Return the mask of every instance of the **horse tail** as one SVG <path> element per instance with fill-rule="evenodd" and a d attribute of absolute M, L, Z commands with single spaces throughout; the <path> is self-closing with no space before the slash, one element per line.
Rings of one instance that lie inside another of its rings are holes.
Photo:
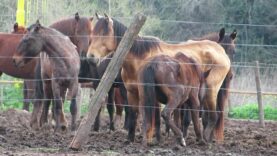
<path fill-rule="evenodd" d="M 204 97 L 206 93 L 207 89 L 207 85 L 205 79 L 208 77 L 211 70 L 211 69 L 205 72 L 200 74 L 200 83 L 199 96 L 200 102 L 202 105 L 204 98 Z"/>
<path fill-rule="evenodd" d="M 142 107 L 144 107 L 144 129 L 148 137 L 149 136 L 153 136 L 153 132 L 155 120 L 156 95 L 155 80 L 155 64 L 151 63 L 147 65 L 143 68 L 143 69 L 140 76 L 140 83 L 145 85 L 139 88 L 141 88 L 140 97 L 142 97 L 143 103 L 142 102 Z M 151 140 L 147 140 L 150 141 L 151 143 Z M 151 138 L 152 137 L 148 138 L 151 139 Z"/>
<path fill-rule="evenodd" d="M 217 99 L 217 111 L 219 112 L 218 115 L 218 119 L 215 128 L 215 132 L 214 130 L 216 140 L 221 141 L 225 140 L 224 139 L 224 107 L 226 102 L 227 102 L 229 95 L 229 91 L 230 85 L 233 75 L 232 69 L 230 69 L 225 78 L 220 88 Z"/>

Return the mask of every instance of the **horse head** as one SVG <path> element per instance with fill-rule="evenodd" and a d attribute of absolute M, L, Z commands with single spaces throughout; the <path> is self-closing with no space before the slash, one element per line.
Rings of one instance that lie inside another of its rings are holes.
<path fill-rule="evenodd" d="M 43 47 L 43 41 L 40 35 L 40 32 L 43 28 L 38 20 L 36 23 L 30 26 L 27 30 L 28 30 L 23 37 L 20 42 L 17 48 L 17 52 L 13 55 L 13 60 L 14 64 L 18 67 L 22 67 L 23 66 L 31 60 L 32 60 L 32 58 L 38 55 L 41 51 Z"/>
<path fill-rule="evenodd" d="M 97 14 L 96 13 L 97 21 L 94 27 L 92 34 L 91 41 L 88 52 L 87 56 L 93 56 L 97 58 L 103 57 L 116 50 L 117 47 L 127 28 L 125 26 L 114 19 L 110 17 L 106 14 L 103 17 Z"/>
<path fill-rule="evenodd" d="M 219 33 L 219 39 L 218 43 L 222 45 L 222 46 L 225 50 L 225 51 L 229 57 L 231 61 L 232 62 L 234 58 L 235 52 L 235 41 L 237 34 L 236 30 L 232 30 L 234 31 L 232 33 L 228 35 L 229 34 L 225 34 L 225 32 L 224 28 L 222 28 Z"/>
<path fill-rule="evenodd" d="M 71 37 L 72 42 L 77 46 L 77 50 L 81 56 L 82 53 L 86 54 L 88 50 L 89 46 L 89 45 L 91 42 L 91 35 L 93 27 L 92 23 L 93 19 L 93 17 L 80 17 L 78 12 L 76 12 L 74 18 L 74 28 L 75 28 L 73 37 Z"/>
<path fill-rule="evenodd" d="M 28 31 L 27 30 L 24 26 L 19 26 L 18 23 L 15 23 L 13 27 L 13 31 L 12 29 L 11 33 L 16 34 L 24 34 Z"/>

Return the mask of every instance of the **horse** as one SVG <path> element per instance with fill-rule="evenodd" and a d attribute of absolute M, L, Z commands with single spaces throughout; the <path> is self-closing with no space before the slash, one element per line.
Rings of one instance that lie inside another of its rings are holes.
<path fill-rule="evenodd" d="M 173 44 L 166 43 L 155 37 L 148 37 L 138 36 L 134 42 L 129 52 L 124 60 L 121 73 L 124 84 L 127 90 L 128 103 L 131 107 L 129 111 L 129 125 L 128 140 L 132 142 L 134 141 L 135 135 L 136 120 L 139 112 L 138 84 L 137 85 L 138 76 L 138 72 L 141 66 L 145 64 L 146 59 L 152 56 L 163 54 L 173 56 L 178 52 L 182 52 L 189 57 L 193 58 L 198 64 L 201 64 L 201 72 L 205 73 L 210 70 L 210 74 L 205 80 L 208 90 L 204 96 L 204 108 L 208 111 L 207 124 L 204 131 L 204 139 L 211 142 L 211 137 L 213 130 L 215 130 L 216 136 L 216 140 L 220 141 L 223 140 L 223 134 L 224 126 L 223 122 L 216 122 L 225 116 L 216 114 L 216 108 L 223 108 L 226 100 L 225 98 L 224 103 L 217 103 L 218 93 L 226 76 L 230 69 L 230 60 L 222 46 L 221 46 L 215 42 L 206 40 L 202 41 L 190 41 Z M 91 42 L 88 52 L 88 57 L 93 56 L 96 58 L 100 58 L 114 52 L 118 46 L 123 36 L 127 29 L 127 27 L 118 21 L 105 14 L 105 16 L 97 20 L 92 33 Z M 156 121 L 157 129 L 159 128 L 159 121 Z"/>
<path fill-rule="evenodd" d="M 237 32 L 235 28 L 232 33 L 228 34 L 225 34 L 225 28 L 221 28 L 219 32 L 220 33 L 211 33 L 206 35 L 199 38 L 197 38 L 191 39 L 197 41 L 208 40 L 213 41 L 218 43 L 222 46 L 229 57 L 230 61 L 233 62 L 235 53 L 235 41 L 237 34 Z"/>
<path fill-rule="evenodd" d="M 65 130 L 67 127 L 67 122 L 64 116 L 63 109 L 63 102 L 65 98 L 65 94 L 67 89 L 71 90 L 72 96 L 71 107 L 76 105 L 76 98 L 78 90 L 78 76 L 80 65 L 80 61 L 78 52 L 75 45 L 71 42 L 69 38 L 56 30 L 52 28 L 48 28 L 43 26 L 38 21 L 29 27 L 27 33 L 24 35 L 17 48 L 18 51 L 13 55 L 13 60 L 16 66 L 19 68 L 23 66 L 32 59 L 29 58 L 40 56 L 40 63 L 42 68 L 41 75 L 44 80 L 43 85 L 46 100 L 47 99 L 53 99 L 54 102 L 53 107 L 54 110 L 53 113 L 56 124 L 55 131 L 61 130 Z M 47 119 L 49 107 L 50 103 L 45 103 L 41 118 L 42 123 L 47 123 Z M 76 113 L 71 113 L 72 117 L 71 121 L 72 129 L 75 129 L 76 125 Z"/>
<path fill-rule="evenodd" d="M 128 106 L 127 99 L 127 92 L 125 87 L 124 87 L 122 79 L 120 74 L 118 74 L 115 81 L 112 86 L 108 93 L 108 100 L 107 107 L 109 115 L 110 121 L 110 130 L 115 130 L 115 126 L 114 126 L 118 119 L 122 116 L 123 106 L 121 105 L 124 105 L 126 116 L 125 114 L 124 128 L 127 129 L 128 111 L 127 104 Z M 112 58 L 113 54 L 110 54 L 100 61 L 100 62 L 96 63 L 93 59 L 89 58 L 85 59 L 81 62 L 81 69 L 79 75 L 79 82 L 88 82 L 92 81 L 93 83 L 93 88 L 96 89 L 108 65 Z M 94 131 L 99 131 L 100 121 L 100 115 L 101 109 L 100 109 L 95 121 L 94 126 Z M 114 111 L 113 102 L 115 102 L 116 110 L 116 117 L 114 120 L 113 117 Z"/>
<path fill-rule="evenodd" d="M 199 38 L 194 38 L 191 40 L 199 41 L 206 40 L 210 40 L 218 43 L 223 47 L 231 62 L 232 62 L 235 54 L 235 41 L 237 34 L 237 32 L 235 28 L 232 33 L 228 34 L 225 33 L 225 28 L 221 28 L 219 32 L 217 33 L 211 33 L 203 36 Z M 179 124 L 179 125 L 183 130 L 184 137 L 185 135 L 186 137 L 186 132 L 190 124 L 191 119 L 189 109 L 186 104 L 181 110 L 181 111 L 176 110 L 174 114 L 174 118 L 175 122 Z M 233 75 L 232 70 L 230 70 L 227 75 L 222 85 L 223 86 L 225 86 L 222 88 L 230 88 L 231 78 L 232 80 Z M 228 94 L 230 93 L 222 90 L 219 90 L 219 95 L 217 100 L 219 104 L 221 100 L 223 103 L 224 101 L 224 100 L 228 98 Z M 169 127 L 167 126 L 166 132 L 169 133 Z M 200 117 L 201 115 L 206 113 L 201 111 Z M 182 116 L 181 121 L 180 123 L 180 116 Z M 217 113 L 220 115 L 221 112 Z M 206 123 L 203 124 L 206 125 Z"/>
<path fill-rule="evenodd" d="M 16 48 L 23 35 L 28 30 L 24 27 L 20 26 L 16 23 L 13 28 L 15 29 L 11 32 L 16 34 L 12 35 L 8 33 L 0 33 L 0 42 L 1 40 L 0 49 L 0 54 L 1 58 L 0 65 L 0 71 L 5 73 L 8 75 L 19 78 L 28 79 L 32 79 L 41 80 L 40 71 L 40 67 L 37 59 L 32 59 L 32 61 L 28 63 L 23 67 L 19 69 L 13 65 L 12 56 L 16 52 Z M 92 29 L 93 28 L 92 23 L 93 17 L 80 17 L 77 12 L 74 17 L 65 18 L 55 22 L 50 27 L 54 28 L 66 35 L 70 36 L 71 41 L 77 46 L 77 49 L 80 54 L 86 53 L 90 42 L 90 37 Z M 42 99 L 43 97 L 42 85 L 42 81 L 37 81 L 29 80 L 33 82 L 28 82 L 28 84 L 24 85 L 24 99 L 33 99 L 34 96 L 36 100 L 37 99 Z M 30 122 L 31 127 L 35 129 L 39 128 L 38 114 L 40 110 L 40 102 L 35 101 L 34 107 Z M 23 108 L 27 109 L 29 106 L 29 101 L 25 100 Z M 72 107 L 71 111 L 77 111 L 76 107 Z M 36 90 L 35 95 L 34 95 L 29 91 Z M 37 84 L 31 84 L 35 82 Z M 33 86 L 37 86 L 36 88 Z"/>
<path fill-rule="evenodd" d="M 158 112 L 160 108 L 155 104 L 160 103 L 166 104 L 161 114 L 165 121 L 170 127 L 178 138 L 178 140 L 182 146 L 186 146 L 185 140 L 183 137 L 181 129 L 179 129 L 171 118 L 173 111 L 177 108 L 183 105 L 186 101 L 190 101 L 189 104 L 192 110 L 191 113 L 194 125 L 194 128 L 197 139 L 197 141 L 204 142 L 202 136 L 199 123 L 199 114 L 200 102 L 198 97 L 201 84 L 204 82 L 203 77 L 198 64 L 194 60 L 179 52 L 173 57 L 166 55 L 158 55 L 147 59 L 147 63 L 142 66 L 139 71 L 138 76 L 138 83 L 146 85 L 139 85 L 139 105 L 144 108 L 142 109 L 144 120 L 143 128 L 144 130 L 144 139 L 147 144 L 151 144 L 152 140 L 155 120 L 160 117 L 155 115 L 160 113 Z"/>

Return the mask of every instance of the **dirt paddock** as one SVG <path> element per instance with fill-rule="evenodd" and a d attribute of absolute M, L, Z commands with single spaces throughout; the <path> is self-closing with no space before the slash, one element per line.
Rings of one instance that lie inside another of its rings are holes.
<path fill-rule="evenodd" d="M 225 141 L 219 145 L 213 143 L 202 146 L 196 143 L 192 127 L 190 127 L 189 136 L 186 142 L 188 147 L 182 147 L 177 144 L 172 133 L 169 137 L 163 134 L 162 142 L 152 147 L 145 147 L 141 145 L 142 137 L 138 132 L 135 143 L 130 144 L 126 143 L 127 133 L 124 129 L 120 129 L 113 132 L 108 131 L 107 121 L 107 117 L 103 117 L 101 132 L 91 132 L 89 136 L 89 142 L 83 146 L 82 151 L 72 151 L 67 148 L 74 135 L 69 132 L 62 134 L 57 134 L 52 131 L 47 130 L 41 131 L 34 131 L 29 128 L 29 121 L 30 113 L 19 110 L 9 110 L 4 112 L 0 112 L 0 155 L 81 155 L 153 155 L 273 155 L 277 155 L 277 122 L 266 122 L 266 128 L 263 129 L 259 127 L 257 122 L 236 120 L 226 120 L 225 137 Z"/>

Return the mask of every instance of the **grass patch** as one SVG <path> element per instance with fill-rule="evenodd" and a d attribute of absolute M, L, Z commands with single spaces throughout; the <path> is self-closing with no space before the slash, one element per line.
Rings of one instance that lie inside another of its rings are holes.
<path fill-rule="evenodd" d="M 259 112 L 258 105 L 256 104 L 245 104 L 245 105 L 233 107 L 231 111 L 229 112 L 229 116 L 230 118 L 241 119 L 251 119 L 258 120 L 259 118 Z M 264 109 L 265 120 L 277 120 L 277 108 L 275 108 L 270 105 L 266 105 L 265 104 Z"/>

